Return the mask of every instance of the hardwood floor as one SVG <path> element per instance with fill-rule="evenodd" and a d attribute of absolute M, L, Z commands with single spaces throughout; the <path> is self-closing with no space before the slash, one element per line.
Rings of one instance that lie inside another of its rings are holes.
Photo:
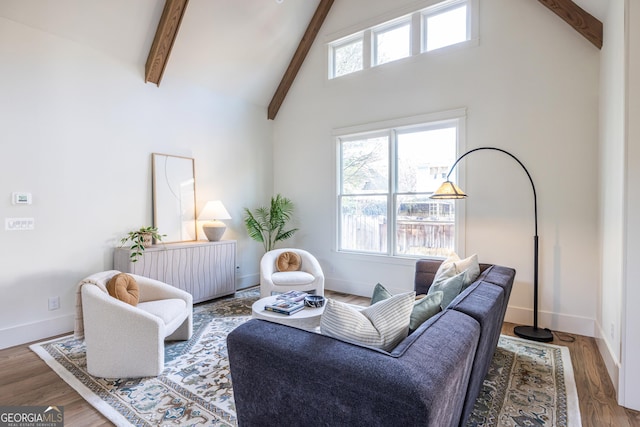
<path fill-rule="evenodd" d="M 76 392 L 62 380 L 34 353 L 25 344 L 0 351 L 0 405 L 59 405 L 64 406 L 65 425 L 73 427 L 112 426 L 110 422 L 90 405 Z M 553 344 L 569 346 L 577 386 L 583 427 L 640 427 L 640 413 L 626 409 L 617 405 L 614 390 L 593 338 L 575 335 L 556 334 Z M 335 299 L 353 304 L 368 305 L 370 299 L 328 291 L 327 295 Z M 513 324 L 505 323 L 502 329 L 503 334 L 513 336 Z M 574 338 L 573 342 L 560 341 L 568 337 Z"/>

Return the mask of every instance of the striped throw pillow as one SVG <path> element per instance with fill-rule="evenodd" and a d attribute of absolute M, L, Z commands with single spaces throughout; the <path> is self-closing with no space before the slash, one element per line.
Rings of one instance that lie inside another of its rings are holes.
<path fill-rule="evenodd" d="M 358 344 L 379 348 L 386 351 L 390 351 L 408 335 L 409 324 L 415 298 L 415 292 L 409 292 L 393 296 L 372 306 L 359 310 L 349 305 L 328 298 L 321 320 L 320 330 L 322 334 Z"/>

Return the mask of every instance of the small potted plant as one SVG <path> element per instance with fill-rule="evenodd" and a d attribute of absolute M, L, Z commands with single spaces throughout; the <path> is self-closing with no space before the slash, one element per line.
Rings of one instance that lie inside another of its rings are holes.
<path fill-rule="evenodd" d="M 142 227 L 138 230 L 129 232 L 126 237 L 121 239 L 121 248 L 127 241 L 131 241 L 132 245 L 130 246 L 131 252 L 130 256 L 131 262 L 137 262 L 139 256 L 143 255 L 144 250 L 152 245 L 153 240 L 157 241 L 161 241 L 163 237 L 166 237 L 166 234 L 159 234 L 157 227 L 148 226 L 146 227 Z"/>

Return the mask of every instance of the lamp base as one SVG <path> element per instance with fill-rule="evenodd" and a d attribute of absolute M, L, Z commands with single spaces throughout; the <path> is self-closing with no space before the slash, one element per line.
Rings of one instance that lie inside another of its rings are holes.
<path fill-rule="evenodd" d="M 211 221 L 203 224 L 202 228 L 209 241 L 220 241 L 223 235 L 226 230 L 226 225 L 220 221 Z"/>
<path fill-rule="evenodd" d="M 531 326 L 518 326 L 514 328 L 514 333 L 519 337 L 535 341 L 542 342 L 549 342 L 553 341 L 553 335 L 550 329 L 546 328 L 539 328 Z"/>

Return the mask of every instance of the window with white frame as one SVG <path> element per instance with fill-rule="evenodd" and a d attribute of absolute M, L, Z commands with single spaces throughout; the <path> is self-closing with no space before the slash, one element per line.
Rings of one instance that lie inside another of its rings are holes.
<path fill-rule="evenodd" d="M 456 216 L 454 200 L 433 200 L 429 198 L 443 181 L 441 171 L 447 171 L 454 162 L 460 145 L 463 116 L 456 117 L 415 124 L 362 132 L 341 134 L 337 137 L 338 173 L 337 213 L 338 219 L 338 251 L 397 256 L 445 256 L 452 250 L 456 250 Z"/>
<path fill-rule="evenodd" d="M 426 2 L 431 5 L 414 12 L 371 26 L 328 43 L 329 49 L 329 78 L 331 79 L 412 56 L 469 41 L 472 37 L 472 3 L 478 0 L 431 0 Z"/>

